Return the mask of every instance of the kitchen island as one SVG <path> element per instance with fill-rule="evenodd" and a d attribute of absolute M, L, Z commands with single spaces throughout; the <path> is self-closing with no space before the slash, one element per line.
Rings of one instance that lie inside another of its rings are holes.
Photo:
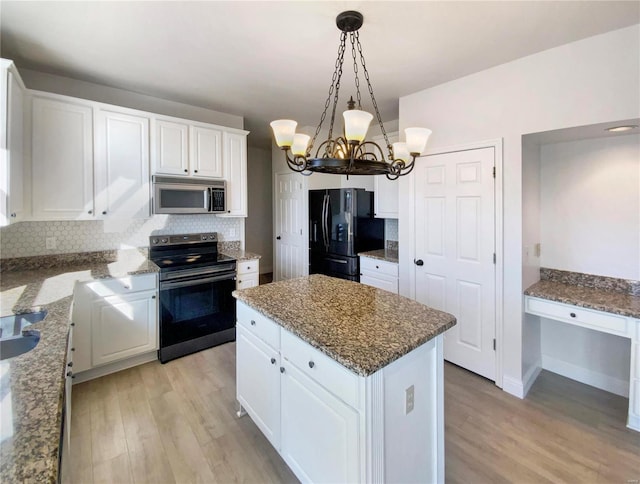
<path fill-rule="evenodd" d="M 245 410 L 302 482 L 444 482 L 443 372 L 442 333 L 457 323 L 452 315 L 432 309 L 407 298 L 361 284 L 320 275 L 313 275 L 233 292 L 237 300 L 237 395 L 241 415 Z"/>

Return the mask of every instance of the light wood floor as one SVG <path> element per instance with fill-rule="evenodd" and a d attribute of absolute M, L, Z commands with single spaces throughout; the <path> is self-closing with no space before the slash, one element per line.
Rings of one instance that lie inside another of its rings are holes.
<path fill-rule="evenodd" d="M 249 418 L 235 417 L 235 344 L 231 343 L 179 359 L 164 365 L 155 362 L 74 386 L 72 416 L 72 478 L 79 484 L 99 483 L 250 482 L 296 482 L 295 477 Z M 482 483 L 507 482 L 525 483 L 532 482 L 606 482 L 625 484 L 640 479 L 640 434 L 624 428 L 628 400 L 543 371 L 525 401 L 512 397 L 482 378 L 447 363 L 445 368 L 446 444 L 446 482 Z"/>

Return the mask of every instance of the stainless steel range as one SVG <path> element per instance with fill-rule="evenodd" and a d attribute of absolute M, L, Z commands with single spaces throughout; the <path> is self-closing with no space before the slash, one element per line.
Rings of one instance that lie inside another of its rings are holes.
<path fill-rule="evenodd" d="M 207 348 L 235 340 L 235 302 L 231 294 L 235 288 L 236 270 L 236 260 L 218 253 L 217 247 L 218 239 L 216 232 L 196 234 L 168 235 L 162 236 L 158 235 L 150 237 L 150 259 L 160 267 L 159 311 L 160 345 L 158 356 L 162 363 Z"/>

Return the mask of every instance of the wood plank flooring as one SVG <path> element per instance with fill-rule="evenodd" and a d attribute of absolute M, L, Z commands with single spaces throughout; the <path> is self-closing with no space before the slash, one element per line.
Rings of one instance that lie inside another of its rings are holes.
<path fill-rule="evenodd" d="M 74 386 L 73 391 L 71 455 L 72 481 L 79 484 L 102 483 L 262 483 L 297 482 L 295 477 L 248 416 L 238 419 L 235 414 L 235 343 L 230 343 L 164 364 L 154 362 Z M 453 483 L 535 482 L 628 483 L 640 480 L 640 433 L 625 429 L 628 400 L 543 371 L 525 401 L 510 396 L 485 379 L 447 363 L 445 367 L 446 445 L 446 481 Z"/>

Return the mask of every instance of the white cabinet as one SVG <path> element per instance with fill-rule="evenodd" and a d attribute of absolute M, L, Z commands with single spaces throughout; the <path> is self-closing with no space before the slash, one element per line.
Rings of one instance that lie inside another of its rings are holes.
<path fill-rule="evenodd" d="M 62 448 L 61 453 L 60 480 L 61 483 L 71 482 L 71 456 L 70 452 L 71 432 L 72 389 L 73 376 L 73 357 L 75 350 L 73 346 L 73 326 L 71 326 L 69 332 L 67 344 L 67 350 L 65 374 L 64 416 L 61 430 L 62 434 L 61 443 Z"/>
<path fill-rule="evenodd" d="M 0 114 L 2 121 L 0 125 L 0 144 L 3 158 L 1 163 L 0 182 L 0 192 L 4 195 L 0 196 L 0 227 L 22 220 L 24 213 L 23 174 L 24 154 L 24 122 L 25 88 L 13 63 L 3 59 L 0 68 Z"/>
<path fill-rule="evenodd" d="M 293 365 L 285 360 L 282 364 L 282 417 L 281 456 L 302 482 L 322 482 L 351 483 L 360 482 L 359 437 L 359 415 L 357 411 L 340 400 Z"/>
<path fill-rule="evenodd" d="M 35 96 L 32 101 L 32 170 L 31 187 L 33 207 L 33 220 L 75 220 L 90 219 L 94 218 L 93 163 L 93 115 L 91 107 L 70 100 L 52 99 Z"/>
<path fill-rule="evenodd" d="M 74 370 L 77 374 L 106 364 L 117 362 L 148 353 L 154 354 L 158 347 L 157 283 L 155 274 L 144 274 L 115 279 L 107 279 L 77 284 L 74 293 L 74 304 L 72 318 L 75 325 L 75 345 Z"/>
<path fill-rule="evenodd" d="M 189 175 L 188 125 L 186 124 L 160 119 L 154 121 L 154 138 L 152 142 L 154 149 L 154 173 L 173 175 Z"/>
<path fill-rule="evenodd" d="M 377 218 L 398 218 L 399 198 L 398 180 L 388 180 L 385 175 L 374 176 L 374 216 Z M 387 157 L 388 150 L 384 141 L 384 137 L 379 136 L 372 139 L 382 148 L 383 154 Z M 392 143 L 398 141 L 398 132 L 388 134 L 389 142 Z"/>
<path fill-rule="evenodd" d="M 96 126 L 96 157 L 95 161 L 96 187 L 96 216 L 129 219 L 150 217 L 149 135 L 149 118 L 100 108 L 97 113 Z"/>
<path fill-rule="evenodd" d="M 223 178 L 222 134 L 222 130 L 211 125 L 197 124 L 159 117 L 154 119 L 154 134 L 152 143 L 154 147 L 153 166 L 153 174 L 159 174 L 214 178 Z"/>
<path fill-rule="evenodd" d="M 227 183 L 227 196 L 228 212 L 225 216 L 238 217 L 247 217 L 247 146 L 246 133 L 241 134 L 237 133 L 225 132 L 223 136 L 224 150 L 224 167 L 225 179 Z"/>
<path fill-rule="evenodd" d="M 274 447 L 278 448 L 280 444 L 280 356 L 277 350 L 268 345 L 238 323 L 236 338 L 237 368 L 237 397 L 240 404 L 251 416 L 253 420 Z"/>
<path fill-rule="evenodd" d="M 259 259 L 252 259 L 250 260 L 242 261 L 237 263 L 237 270 L 236 289 L 242 289 L 258 286 L 259 284 Z"/>
<path fill-rule="evenodd" d="M 360 283 L 365 284 L 397 294 L 399 293 L 398 272 L 398 264 L 368 257 L 360 256 Z"/>

